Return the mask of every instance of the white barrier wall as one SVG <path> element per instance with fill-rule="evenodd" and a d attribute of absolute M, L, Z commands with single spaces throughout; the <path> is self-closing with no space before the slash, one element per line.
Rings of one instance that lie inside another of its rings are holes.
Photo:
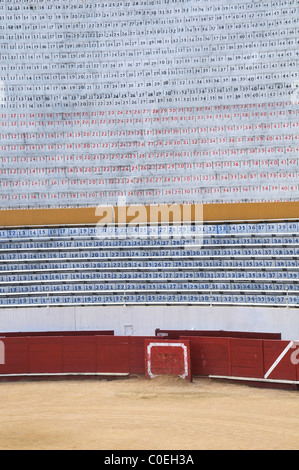
<path fill-rule="evenodd" d="M 96 307 L 63 307 L 0 309 L 0 332 L 35 331 L 51 331 L 114 330 L 116 335 L 155 335 L 155 328 L 166 329 L 191 329 L 214 330 L 226 330 L 252 332 L 261 332 L 282 333 L 282 339 L 291 340 L 299 340 L 299 332 L 298 309 L 290 308 L 233 307 L 156 306 L 152 306 Z"/>

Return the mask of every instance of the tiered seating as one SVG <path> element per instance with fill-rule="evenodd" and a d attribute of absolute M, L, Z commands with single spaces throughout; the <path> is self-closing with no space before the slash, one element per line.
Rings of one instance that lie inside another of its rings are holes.
<path fill-rule="evenodd" d="M 122 226 L 116 227 L 63 227 L 11 229 L 1 229 L 0 234 L 0 306 L 16 306 L 138 304 L 201 304 L 281 306 L 299 306 L 298 277 L 299 221 L 287 222 L 259 223 L 228 223 L 200 224 L 187 227 L 168 226 L 135 228 Z"/>

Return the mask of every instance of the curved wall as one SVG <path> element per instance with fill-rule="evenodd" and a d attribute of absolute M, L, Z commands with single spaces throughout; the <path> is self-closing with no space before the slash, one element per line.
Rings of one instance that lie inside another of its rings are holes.
<path fill-rule="evenodd" d="M 225 330 L 230 331 L 281 333 L 283 340 L 298 340 L 299 334 L 298 309 L 288 308 L 221 306 L 202 307 L 198 306 L 153 306 L 146 306 L 64 307 L 30 308 L 18 308 L 0 309 L 0 332 L 35 331 L 65 331 L 114 330 L 115 335 L 147 335 L 154 336 L 156 328 L 165 329 Z"/>

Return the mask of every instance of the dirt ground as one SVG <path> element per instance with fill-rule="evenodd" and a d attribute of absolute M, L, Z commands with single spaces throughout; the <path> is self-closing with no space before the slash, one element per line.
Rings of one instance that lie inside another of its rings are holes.
<path fill-rule="evenodd" d="M 228 383 L 221 383 L 207 379 L 195 379 L 191 384 L 176 377 L 161 377 L 148 381 L 143 376 L 115 381 L 98 380 L 78 381 L 52 381 L 0 383 L 0 450 L 7 450 L 155 450 L 183 450 L 292 449 L 299 449 L 299 392 L 263 389 Z"/>

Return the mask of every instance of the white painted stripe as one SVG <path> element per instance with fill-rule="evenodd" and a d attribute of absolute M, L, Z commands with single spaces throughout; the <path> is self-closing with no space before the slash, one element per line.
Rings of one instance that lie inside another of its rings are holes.
<path fill-rule="evenodd" d="M 264 379 L 260 378 L 244 377 L 224 376 L 212 375 L 207 376 L 212 379 L 222 379 L 229 380 L 244 381 L 249 382 L 249 381 L 253 382 L 272 383 L 290 384 L 294 384 L 299 385 L 299 381 L 286 380 L 274 379 Z"/>
<path fill-rule="evenodd" d="M 189 371 L 188 367 L 187 346 L 183 343 L 179 342 L 178 343 L 158 342 L 152 342 L 148 344 L 147 349 L 147 353 L 149 360 L 148 358 L 147 367 L 148 375 L 152 378 L 158 377 L 152 373 L 151 368 L 151 351 L 152 347 L 179 347 L 183 349 L 184 361 L 184 366 L 185 370 L 183 374 L 178 376 L 184 379 L 187 377 Z"/>
<path fill-rule="evenodd" d="M 276 360 L 269 369 L 265 375 L 264 378 L 267 379 L 268 377 L 273 371 L 286 354 L 293 345 L 294 343 L 292 340 L 287 346 Z"/>

